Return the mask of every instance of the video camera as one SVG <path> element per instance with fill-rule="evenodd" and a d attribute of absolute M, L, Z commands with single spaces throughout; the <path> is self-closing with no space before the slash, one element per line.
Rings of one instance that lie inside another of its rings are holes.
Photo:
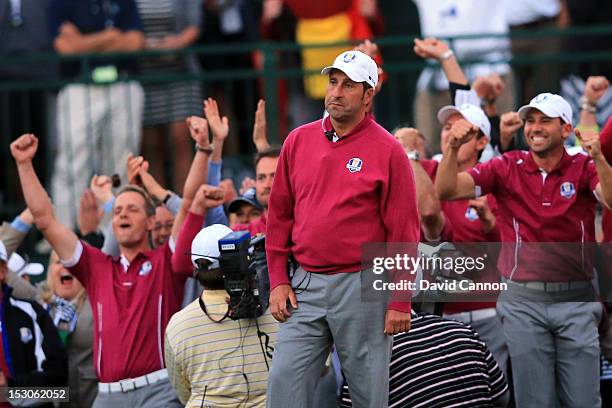
<path fill-rule="evenodd" d="M 219 258 L 220 268 L 224 282 L 224 286 L 230 297 L 228 316 L 233 320 L 245 318 L 256 318 L 262 315 L 267 308 L 270 288 L 265 249 L 265 236 L 259 236 L 252 239 L 248 231 L 237 231 L 228 234 L 218 241 L 220 254 Z"/>

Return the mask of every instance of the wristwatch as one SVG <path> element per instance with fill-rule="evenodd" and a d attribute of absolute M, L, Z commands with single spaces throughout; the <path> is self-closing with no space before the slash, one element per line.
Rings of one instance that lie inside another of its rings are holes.
<path fill-rule="evenodd" d="M 213 150 L 214 149 L 210 146 L 203 147 L 198 144 L 195 145 L 195 150 L 199 152 L 205 153 L 209 155 L 212 154 Z"/>
<path fill-rule="evenodd" d="M 420 155 L 419 151 L 415 150 L 412 150 L 407 152 L 407 157 L 411 160 L 416 161 L 420 161 Z"/>
<path fill-rule="evenodd" d="M 453 56 L 454 54 L 453 50 L 450 49 L 446 51 L 440 56 L 439 61 L 441 62 L 446 60 Z"/>
<path fill-rule="evenodd" d="M 592 113 L 596 113 L 597 111 L 597 104 L 589 100 L 586 96 L 582 96 L 580 99 L 581 109 L 587 112 Z"/>

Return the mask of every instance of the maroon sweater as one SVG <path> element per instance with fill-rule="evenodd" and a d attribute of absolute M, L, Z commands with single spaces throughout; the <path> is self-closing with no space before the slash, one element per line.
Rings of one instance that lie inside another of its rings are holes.
<path fill-rule="evenodd" d="M 334 144 L 326 138 L 323 131 L 331 129 L 330 119 L 320 120 L 301 126 L 290 133 L 285 142 L 281 153 L 270 198 L 266 242 L 271 288 L 288 283 L 287 266 L 288 255 L 291 251 L 298 263 L 307 271 L 321 273 L 356 272 L 361 269 L 361 244 L 378 242 L 418 242 L 420 229 L 413 173 L 405 153 L 398 142 L 368 114 L 355 129 Z M 391 302 L 389 308 L 402 311 L 410 311 L 410 305 Z"/>

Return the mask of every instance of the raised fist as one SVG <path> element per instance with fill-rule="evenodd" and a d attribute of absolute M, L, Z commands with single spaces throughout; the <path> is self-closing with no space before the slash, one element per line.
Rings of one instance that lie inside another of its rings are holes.
<path fill-rule="evenodd" d="M 204 215 L 207 210 L 218 206 L 223 204 L 225 193 L 221 188 L 213 186 L 207 185 L 202 185 L 198 190 L 193 200 L 191 207 L 191 212 L 196 213 L 194 214 Z"/>
<path fill-rule="evenodd" d="M 422 58 L 432 58 L 438 60 L 449 50 L 449 45 L 445 42 L 432 37 L 421 40 L 422 39 L 414 39 L 414 52 Z"/>
<path fill-rule="evenodd" d="M 96 199 L 98 204 L 101 205 L 105 204 L 113 198 L 112 187 L 112 183 L 111 178 L 105 175 L 94 175 L 90 182 L 90 188 L 93 195 Z"/>
<path fill-rule="evenodd" d="M 505 88 L 505 84 L 501 78 L 498 74 L 491 74 L 486 76 L 480 76 L 476 78 L 472 85 L 472 87 L 477 94 L 480 98 L 486 101 L 491 102 L 497 99 L 503 92 Z"/>
<path fill-rule="evenodd" d="M 31 162 L 37 151 L 38 145 L 38 141 L 37 137 L 32 134 L 24 134 L 17 139 L 11 143 L 10 147 L 11 153 L 17 164 Z"/>
<path fill-rule="evenodd" d="M 406 152 L 420 149 L 419 148 L 419 144 L 420 138 L 418 129 L 405 127 L 397 130 L 394 134 L 395 139 L 400 143 Z"/>
<path fill-rule="evenodd" d="M 506 141 L 509 143 L 519 129 L 524 125 L 524 121 L 520 118 L 518 112 L 507 112 L 501 115 L 500 122 L 500 137 L 502 141 Z"/>
<path fill-rule="evenodd" d="M 595 158 L 602 155 L 601 148 L 600 138 L 599 133 L 592 131 L 587 131 L 581 132 L 577 129 L 574 129 L 575 134 L 584 149 L 588 153 L 591 158 Z"/>
<path fill-rule="evenodd" d="M 143 185 L 140 176 L 140 171 L 148 171 L 149 167 L 149 163 L 145 160 L 143 156 L 134 156 L 130 153 L 127 159 L 127 171 L 128 183 L 138 185 L 142 187 Z"/>
<path fill-rule="evenodd" d="M 466 143 L 476 136 L 478 132 L 478 128 L 471 123 L 464 119 L 460 119 L 453 124 L 450 130 L 448 138 L 449 147 L 453 148 L 458 149 L 461 145 Z"/>
<path fill-rule="evenodd" d="M 607 92 L 609 85 L 609 81 L 603 76 L 589 76 L 585 84 L 584 95 L 591 104 L 596 105 L 602 96 Z"/>
<path fill-rule="evenodd" d="M 190 116 L 186 121 L 190 134 L 192 138 L 199 146 L 204 147 L 209 146 L 209 139 L 208 122 L 206 119 L 196 116 Z"/>

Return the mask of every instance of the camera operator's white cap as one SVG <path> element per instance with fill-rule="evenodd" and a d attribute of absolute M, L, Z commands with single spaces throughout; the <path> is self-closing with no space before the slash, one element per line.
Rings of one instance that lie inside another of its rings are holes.
<path fill-rule="evenodd" d="M 559 95 L 550 93 L 541 93 L 532 99 L 529 104 L 521 107 L 518 111 L 519 116 L 522 120 L 526 119 L 528 112 L 532 109 L 537 109 L 545 115 L 552 118 L 561 118 L 565 123 L 572 124 L 572 109 L 569 103 L 564 98 Z"/>
<path fill-rule="evenodd" d="M 193 265 L 196 266 L 196 260 L 202 258 L 208 259 L 211 263 L 208 269 L 215 269 L 220 267 L 218 258 L 220 254 L 218 245 L 218 241 L 233 231 L 226 226 L 221 224 L 214 224 L 203 229 L 198 233 L 192 242 L 191 251 L 191 257 Z"/>
<path fill-rule="evenodd" d="M 452 105 L 445 106 L 440 109 L 437 114 L 437 118 L 442 126 L 448 119 L 448 118 L 455 114 L 459 114 L 465 118 L 469 122 L 480 129 L 486 136 L 490 138 L 491 126 L 489 119 L 481 108 L 469 103 L 464 103 L 457 107 Z"/>
<path fill-rule="evenodd" d="M 333 65 L 324 68 L 321 72 L 321 74 L 327 74 L 333 69 L 337 69 L 343 72 L 354 82 L 365 82 L 374 89 L 378 82 L 378 68 L 376 63 L 371 57 L 364 53 L 359 51 L 345 51 L 335 58 Z"/>
<path fill-rule="evenodd" d="M 11 256 L 8 261 L 8 268 L 12 271 L 16 273 L 20 276 L 22 276 L 25 274 L 33 276 L 41 275 L 44 271 L 44 266 L 39 263 L 28 263 L 25 259 L 15 252 Z"/>
<path fill-rule="evenodd" d="M 6 248 L 3 242 L 0 239 L 0 262 L 5 262 L 5 264 L 8 260 Z"/>

